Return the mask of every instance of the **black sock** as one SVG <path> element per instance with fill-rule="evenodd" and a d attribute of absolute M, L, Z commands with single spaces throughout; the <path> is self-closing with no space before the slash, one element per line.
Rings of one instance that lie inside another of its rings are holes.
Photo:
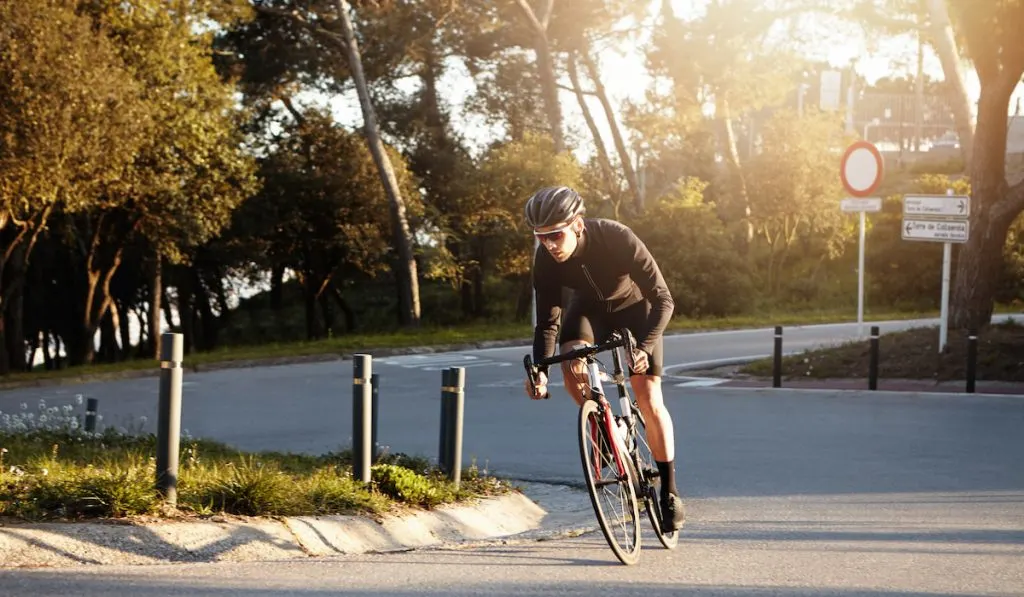
<path fill-rule="evenodd" d="M 674 461 L 663 462 L 655 461 L 659 472 L 660 484 L 660 498 L 665 499 L 669 494 L 678 495 L 675 480 L 675 476 Z"/>

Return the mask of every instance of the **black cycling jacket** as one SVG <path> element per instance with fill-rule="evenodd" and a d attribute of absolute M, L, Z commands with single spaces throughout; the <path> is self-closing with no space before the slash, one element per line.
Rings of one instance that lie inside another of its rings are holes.
<path fill-rule="evenodd" d="M 663 333 L 674 311 L 674 303 L 661 271 L 648 249 L 632 230 L 618 221 L 584 218 L 584 243 L 565 263 L 557 263 L 543 246 L 538 246 L 535 255 L 533 271 L 536 296 L 537 324 L 535 330 L 533 357 L 537 360 L 554 356 L 562 306 L 562 286 L 574 290 L 572 301 L 583 302 L 586 312 L 616 312 L 646 300 L 652 305 L 646 330 L 632 330 L 640 348 L 651 354 L 655 342 Z"/>

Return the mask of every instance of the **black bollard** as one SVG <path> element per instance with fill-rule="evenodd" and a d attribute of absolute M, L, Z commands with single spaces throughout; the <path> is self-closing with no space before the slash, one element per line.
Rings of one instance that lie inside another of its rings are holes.
<path fill-rule="evenodd" d="M 782 326 L 776 326 L 774 332 L 774 351 L 773 374 L 773 388 L 781 388 L 782 356 L 782 335 L 783 333 Z"/>
<path fill-rule="evenodd" d="M 363 483 L 369 483 L 371 479 L 371 457 L 372 449 L 371 445 L 372 437 L 371 427 L 372 415 L 372 389 L 371 385 L 372 365 L 372 356 L 367 354 L 355 354 L 353 358 L 353 401 L 352 405 L 353 421 L 353 478 Z"/>
<path fill-rule="evenodd" d="M 448 476 L 457 489 L 461 481 L 461 471 L 463 436 L 465 368 L 461 367 L 453 367 L 449 379 L 451 384 L 449 433 Z"/>
<path fill-rule="evenodd" d="M 172 507 L 176 507 L 180 440 L 180 421 L 182 390 L 183 335 L 179 333 L 164 333 L 161 338 L 161 356 L 159 390 L 156 471 L 156 483 L 158 492 L 163 496 L 167 504 Z"/>
<path fill-rule="evenodd" d="M 966 371 L 966 393 L 975 393 L 976 372 L 977 352 L 977 330 L 971 329 L 968 333 L 967 358 Z"/>
<path fill-rule="evenodd" d="M 87 432 L 95 432 L 97 419 L 98 404 L 98 400 L 94 398 L 88 398 L 86 402 L 86 412 L 84 422 L 84 430 Z"/>
<path fill-rule="evenodd" d="M 439 468 L 446 473 L 451 471 L 448 457 L 450 450 L 450 424 L 452 405 L 453 388 L 454 384 L 452 382 L 453 368 L 442 369 L 442 378 L 439 435 L 438 464 Z"/>
<path fill-rule="evenodd" d="M 877 390 L 878 384 L 879 345 L 879 326 L 872 326 L 870 330 L 871 334 L 870 339 L 869 370 L 869 390 Z"/>
<path fill-rule="evenodd" d="M 372 449 L 371 460 L 371 464 L 376 463 L 379 451 L 378 436 L 378 413 L 379 391 L 379 376 L 376 372 L 371 375 L 371 392 L 372 396 L 371 401 L 371 443 Z"/>

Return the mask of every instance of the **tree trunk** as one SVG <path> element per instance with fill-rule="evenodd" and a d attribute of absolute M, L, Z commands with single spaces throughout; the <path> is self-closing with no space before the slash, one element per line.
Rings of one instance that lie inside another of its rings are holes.
<path fill-rule="evenodd" d="M 270 302 L 270 309 L 276 312 L 280 312 L 283 307 L 283 278 L 285 267 L 279 264 L 275 264 L 272 269 L 271 275 Z"/>
<path fill-rule="evenodd" d="M 971 207 L 969 239 L 960 249 L 952 291 L 950 325 L 954 328 L 978 328 L 990 322 L 994 307 L 994 299 L 998 277 L 1003 265 L 1003 250 L 1008 229 L 1024 205 L 1024 183 L 1019 183 L 1011 190 L 1005 178 L 1005 161 L 1009 99 L 1019 75 L 1011 77 L 1003 72 L 1004 81 L 983 82 L 980 96 L 977 135 L 969 170 L 971 182 Z"/>
<path fill-rule="evenodd" d="M 930 18 L 930 32 L 936 52 L 939 56 L 945 78 L 949 86 L 947 98 L 953 111 L 960 142 L 961 153 L 963 157 L 965 171 L 971 171 L 970 166 L 972 160 L 975 134 L 971 116 L 971 103 L 966 89 L 964 73 L 960 63 L 960 57 L 945 0 L 927 0 L 927 8 Z"/>
<path fill-rule="evenodd" d="M 163 307 L 167 303 L 162 303 L 165 291 L 162 278 L 162 258 L 157 251 L 150 272 L 150 301 L 148 331 L 149 336 L 148 343 L 152 349 L 150 353 L 153 359 L 159 359 L 161 348 L 161 315 Z M 169 316 L 167 323 L 171 323 Z"/>
<path fill-rule="evenodd" d="M 331 291 L 339 307 L 342 311 L 344 318 L 347 332 L 351 333 L 355 331 L 355 315 L 350 305 L 348 304 L 339 288 L 332 282 L 331 285 Z"/>
<path fill-rule="evenodd" d="M 617 195 L 619 190 L 616 182 L 612 165 L 608 156 L 607 150 L 585 98 L 579 78 L 576 63 L 576 56 L 573 52 L 568 58 L 567 69 L 578 103 L 587 126 L 591 133 L 596 149 L 598 161 L 609 194 L 612 198 Z"/>
<path fill-rule="evenodd" d="M 160 306 L 162 306 L 163 316 L 171 330 L 180 331 L 181 326 L 180 317 L 180 313 L 177 321 L 175 320 L 173 311 L 171 309 L 172 305 L 169 299 L 166 286 L 161 286 L 161 293 Z M 158 328 L 151 332 L 155 334 L 159 334 Z M 157 353 L 156 358 L 159 358 L 159 353 Z"/>
<path fill-rule="evenodd" d="M 345 43 L 344 48 L 348 61 L 349 70 L 353 78 L 359 98 L 364 122 L 363 130 L 389 200 L 394 239 L 397 246 L 400 262 L 396 274 L 401 294 L 401 321 L 403 325 L 414 327 L 419 325 L 421 317 L 417 267 L 413 252 L 413 241 L 406 215 L 406 210 L 396 176 L 380 136 L 373 107 L 362 67 L 359 49 L 349 14 L 349 3 L 345 0 L 336 0 Z"/>
<path fill-rule="evenodd" d="M 716 118 L 720 128 L 720 149 L 726 161 L 731 181 L 731 201 L 735 208 L 729 217 L 738 217 L 743 230 L 741 247 L 745 252 L 753 239 L 753 225 L 751 221 L 751 210 L 748 192 L 742 167 L 739 156 L 732 116 L 728 102 L 725 98 L 719 98 L 717 102 Z"/>
<path fill-rule="evenodd" d="M 201 334 L 196 343 L 197 350 L 211 350 L 217 347 L 218 324 L 211 305 L 212 297 L 202 278 L 198 267 L 192 266 L 189 271 L 193 278 L 195 287 L 195 304 L 201 318 L 200 324 Z"/>
<path fill-rule="evenodd" d="M 584 65 L 590 78 L 595 86 L 596 93 L 605 113 L 617 153 L 634 201 L 634 212 L 640 214 L 643 210 L 643 199 L 631 157 L 627 150 L 611 104 L 604 86 L 601 80 L 597 65 L 590 54 L 588 48 L 584 48 L 581 54 Z"/>
<path fill-rule="evenodd" d="M 471 317 L 475 314 L 475 308 L 473 300 L 473 289 L 471 281 L 472 276 L 472 272 L 467 271 L 463 274 L 460 286 L 460 297 L 461 309 L 464 316 Z"/>
<path fill-rule="evenodd" d="M 11 259 L 4 273 L 9 278 L 3 283 L 9 293 L 6 302 L 6 308 L 2 311 L 6 320 L 4 339 L 8 353 L 9 366 L 11 371 L 22 371 L 26 369 L 26 365 L 24 329 L 24 296 L 27 268 L 27 260 L 26 247 L 20 242 L 11 255 Z"/>
<path fill-rule="evenodd" d="M 547 35 L 547 27 L 551 15 L 553 0 L 548 0 L 542 14 L 536 15 L 526 0 L 516 0 L 517 5 L 529 22 L 535 33 L 535 50 L 545 112 L 548 120 L 555 154 L 559 154 L 565 151 L 562 116 L 558 94 L 557 78 L 554 71 L 554 64 Z"/>
<path fill-rule="evenodd" d="M 193 303 L 194 290 L 191 277 L 185 272 L 181 272 L 177 277 L 179 281 L 177 289 L 177 307 L 180 323 L 180 331 L 182 335 L 183 353 L 187 355 L 192 353 L 195 343 L 195 311 Z"/>
<path fill-rule="evenodd" d="M 329 338 L 334 336 L 334 314 L 331 303 L 331 298 L 327 292 L 322 292 L 318 298 L 324 325 L 325 335 Z"/>
<path fill-rule="evenodd" d="M 117 333 L 114 320 L 113 307 L 101 319 L 99 328 L 100 334 L 100 348 L 98 358 L 100 362 L 109 363 L 116 362 L 117 348 Z"/>
<path fill-rule="evenodd" d="M 56 339 L 51 337 L 50 333 L 43 331 L 42 336 L 41 345 L 44 365 L 44 369 L 48 371 L 54 370 L 55 368 L 54 358 L 51 354 L 51 342 L 55 343 Z"/>
<path fill-rule="evenodd" d="M 118 327 L 121 345 L 121 349 L 118 360 L 124 360 L 132 358 L 132 352 L 130 328 L 130 321 L 131 311 L 126 303 L 123 302 L 119 303 L 115 303 L 114 306 L 119 314 L 119 323 Z"/>
<path fill-rule="evenodd" d="M 307 340 L 311 341 L 319 338 L 319 329 L 317 317 L 315 286 L 311 276 L 307 274 L 303 280 L 303 291 L 306 320 Z"/>

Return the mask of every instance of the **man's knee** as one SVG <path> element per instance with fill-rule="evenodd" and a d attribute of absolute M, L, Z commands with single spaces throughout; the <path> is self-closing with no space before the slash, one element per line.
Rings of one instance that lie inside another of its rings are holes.
<path fill-rule="evenodd" d="M 579 359 L 572 359 L 574 360 L 564 362 L 561 364 L 563 376 L 566 385 L 576 385 L 585 382 L 585 363 Z"/>

